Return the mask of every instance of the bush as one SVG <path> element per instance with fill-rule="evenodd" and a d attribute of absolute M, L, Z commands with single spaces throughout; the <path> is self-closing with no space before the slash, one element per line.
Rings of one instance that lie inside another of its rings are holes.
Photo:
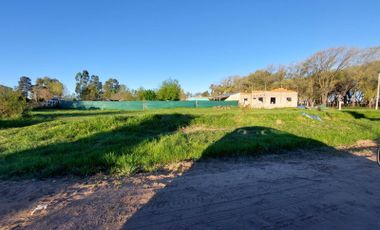
<path fill-rule="evenodd" d="M 26 108 L 26 103 L 25 99 L 23 99 L 20 92 L 19 91 L 15 91 L 11 89 L 5 88 L 0 88 L 0 118 L 11 118 L 18 117 L 22 115 Z"/>

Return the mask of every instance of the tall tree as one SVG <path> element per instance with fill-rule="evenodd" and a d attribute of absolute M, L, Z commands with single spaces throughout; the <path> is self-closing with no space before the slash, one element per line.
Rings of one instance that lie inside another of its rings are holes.
<path fill-rule="evenodd" d="M 374 106 L 375 106 L 375 102 L 377 90 L 377 81 L 378 75 L 380 72 L 380 61 L 375 61 L 364 65 L 360 67 L 360 73 L 358 76 L 358 84 L 359 88 L 363 94 L 363 98 L 366 103 L 370 108 Z"/>
<path fill-rule="evenodd" d="M 332 48 L 318 52 L 310 57 L 302 63 L 303 69 L 304 74 L 312 77 L 318 89 L 321 96 L 321 104 L 327 105 L 329 93 L 333 90 L 336 83 L 336 79 L 338 76 L 340 71 L 351 65 L 354 58 L 358 53 L 358 49 L 341 47 L 339 48 Z"/>
<path fill-rule="evenodd" d="M 218 84 L 212 84 L 210 87 L 212 96 L 217 96 L 226 93 L 245 92 L 249 92 L 253 90 L 269 90 L 274 88 L 283 87 L 295 90 L 298 92 L 300 102 L 311 106 L 322 103 L 331 105 L 336 104 L 340 97 L 346 105 L 364 105 L 373 106 L 376 87 L 377 74 L 380 69 L 380 47 L 373 47 L 364 49 L 348 48 L 342 48 L 332 48 L 318 52 L 296 65 L 274 67 L 272 66 L 262 70 L 258 70 L 244 77 L 229 77 Z"/>
<path fill-rule="evenodd" d="M 20 80 L 19 80 L 17 89 L 21 92 L 22 97 L 26 98 L 26 99 L 28 98 L 28 94 L 32 91 L 32 86 L 31 79 L 29 77 L 24 76 L 20 77 Z"/>
<path fill-rule="evenodd" d="M 85 99 L 88 100 L 97 100 L 101 99 L 102 95 L 102 84 L 99 79 L 99 76 L 95 75 L 92 75 L 87 87 L 86 88 L 86 92 Z"/>
<path fill-rule="evenodd" d="M 76 83 L 75 91 L 81 100 L 82 99 L 86 96 L 88 84 L 90 77 L 89 72 L 86 70 L 81 71 L 83 72 L 78 72 L 75 77 Z"/>
<path fill-rule="evenodd" d="M 182 95 L 183 90 L 182 89 L 178 81 L 178 80 L 169 79 L 164 81 L 163 82 L 160 88 L 158 89 L 157 94 L 157 98 L 160 100 L 174 100 L 172 101 L 180 100 Z"/>
<path fill-rule="evenodd" d="M 37 101 L 45 101 L 49 100 L 54 97 L 62 97 L 64 90 L 64 86 L 59 80 L 52 78 L 46 77 L 42 77 L 44 78 L 38 78 L 36 79 L 36 83 L 33 87 L 33 91 L 34 97 Z"/>
<path fill-rule="evenodd" d="M 104 83 L 103 88 L 103 95 L 105 99 L 111 99 L 112 95 L 117 93 L 119 90 L 120 89 L 120 85 L 117 79 L 111 78 Z"/>
<path fill-rule="evenodd" d="M 240 91 L 242 84 L 240 84 L 241 80 L 242 79 L 238 76 L 230 76 L 220 82 L 220 84 L 212 84 L 210 87 L 212 96 L 219 96 L 225 94 L 232 93 Z"/>

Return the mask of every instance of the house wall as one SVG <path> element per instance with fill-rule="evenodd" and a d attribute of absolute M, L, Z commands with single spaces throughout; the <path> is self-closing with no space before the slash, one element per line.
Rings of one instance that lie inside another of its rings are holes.
<path fill-rule="evenodd" d="M 205 97 L 190 97 L 185 100 L 189 101 L 209 101 L 209 98 Z"/>
<path fill-rule="evenodd" d="M 252 101 L 252 107 L 255 108 L 280 108 L 293 107 L 297 107 L 298 97 L 298 96 L 297 92 L 275 92 L 267 91 L 269 92 L 253 93 L 252 96 L 253 100 Z M 271 101 L 271 98 L 274 98 L 275 102 Z M 264 100 L 262 102 L 258 99 L 261 98 Z"/>
<path fill-rule="evenodd" d="M 226 97 L 226 101 L 235 101 L 233 100 L 237 101 L 236 100 L 240 102 L 240 93 L 238 93 L 230 95 L 227 99 Z"/>
<path fill-rule="evenodd" d="M 251 106 L 252 102 L 252 99 L 251 94 L 245 93 L 237 93 L 232 95 L 231 95 L 225 100 L 228 101 L 238 101 L 240 106 L 247 107 L 247 106 Z"/>
<path fill-rule="evenodd" d="M 297 92 L 286 92 L 264 91 L 259 91 L 261 92 L 245 93 L 240 93 L 234 94 L 230 96 L 225 100 L 230 101 L 234 101 L 232 100 L 238 101 L 240 106 L 244 107 L 261 108 L 278 108 L 293 107 L 297 107 L 298 100 L 298 96 Z M 275 98 L 275 103 L 271 102 L 271 98 Z"/>

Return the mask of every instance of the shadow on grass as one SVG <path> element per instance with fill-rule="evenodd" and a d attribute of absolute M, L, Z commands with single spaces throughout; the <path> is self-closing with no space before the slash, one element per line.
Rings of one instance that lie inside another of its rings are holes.
<path fill-rule="evenodd" d="M 38 119 L 25 118 L 21 118 L 19 119 L 0 120 L 0 129 L 16 128 L 29 126 L 43 122 L 45 121 Z"/>
<path fill-rule="evenodd" d="M 329 147 L 321 142 L 312 139 L 299 137 L 289 133 L 268 127 L 256 126 L 250 127 L 241 127 L 227 134 L 219 140 L 211 145 L 203 152 L 202 157 L 219 157 L 240 156 L 244 155 L 253 156 L 257 155 L 261 153 L 279 152 L 297 149 L 300 148 Z"/>
<path fill-rule="evenodd" d="M 355 111 L 342 111 L 349 114 L 354 118 L 357 119 L 366 119 L 372 121 L 380 121 L 380 118 L 372 118 L 368 117 L 363 113 Z"/>
<path fill-rule="evenodd" d="M 165 135 L 168 135 L 182 127 L 186 127 L 194 117 L 190 115 L 172 114 L 163 115 L 157 114 L 149 117 L 136 124 L 121 127 L 111 131 L 98 133 L 88 137 L 72 142 L 65 142 L 39 147 L 5 155 L 0 155 L 0 178 L 19 177 L 41 177 L 71 175 L 79 175 L 81 176 L 95 174 L 101 172 L 107 173 L 116 168 L 122 168 L 127 172 L 134 172 L 139 171 L 139 163 L 134 164 L 129 161 L 139 161 L 138 156 L 133 155 L 134 148 L 141 143 L 153 141 Z M 129 119 L 129 117 L 124 117 L 121 119 Z"/>
<path fill-rule="evenodd" d="M 262 153 L 281 153 L 297 149 L 307 150 L 307 154 L 315 154 L 322 149 L 326 156 L 331 153 L 352 156 L 349 152 L 341 151 L 315 140 L 298 136 L 268 127 L 253 126 L 239 128 L 227 134 L 204 150 L 200 159 L 185 173 L 171 180 L 162 180 L 155 183 L 165 183 L 164 187 L 156 191 L 155 195 L 139 208 L 124 224 L 123 229 L 247 229 L 283 228 L 291 226 L 301 229 L 322 224 L 318 228 L 322 229 L 327 226 L 351 227 L 352 216 L 357 215 L 358 222 L 373 225 L 378 220 L 376 209 L 364 205 L 367 200 L 375 204 L 380 201 L 374 188 L 379 188 L 380 182 L 372 177 L 380 176 L 380 171 L 375 163 L 360 157 L 354 160 L 361 166 L 353 174 L 351 168 L 340 168 L 333 164 L 307 163 L 311 159 L 307 158 L 301 163 L 296 161 L 284 162 L 261 163 L 240 156 L 256 156 Z M 123 148 L 131 148 L 144 141 L 152 141 L 163 135 L 169 134 L 189 124 L 193 116 L 178 115 L 157 115 L 136 125 L 125 127 L 106 133 L 102 133 L 71 143 L 64 143 L 23 152 L 17 156 L 1 159 L 0 163 L 12 163 L 17 164 L 28 161 L 28 155 L 38 155 L 49 160 L 41 162 L 43 167 L 26 167 L 18 171 L 12 171 L 12 167 L 7 168 L 11 175 L 23 175 L 30 173 L 37 175 L 44 175 L 44 170 L 50 170 L 48 175 L 56 175 L 92 173 L 104 171 L 113 166 L 102 159 L 102 154 L 109 151 L 126 154 Z M 60 226 L 74 226 L 82 228 L 95 228 L 102 224 L 114 221 L 130 210 L 128 197 L 116 196 L 98 197 L 99 194 L 91 194 L 67 206 L 68 211 L 58 209 L 50 212 L 45 216 L 34 220 L 28 227 L 32 229 L 53 228 Z M 233 165 L 224 163 L 213 165 L 214 158 L 222 156 Z M 66 216 L 73 212 L 72 206 L 84 211 L 83 215 Z M 85 171 L 87 166 L 97 170 Z M 55 168 L 49 168 L 49 163 L 53 163 Z M 53 156 L 58 157 L 59 161 L 53 160 Z M 103 205 L 93 207 L 97 202 Z M 74 158 L 67 162 L 66 157 Z M 374 195 L 369 198 L 371 191 Z"/>
<path fill-rule="evenodd" d="M 243 158 L 239 156 L 257 156 L 261 153 L 289 153 L 288 150 L 299 150 L 308 154 L 325 153 L 325 158 L 332 155 L 347 156 L 352 156 L 349 152 L 338 150 L 321 142 L 312 139 L 300 137 L 289 133 L 266 127 L 255 126 L 239 128 L 229 133 L 208 147 L 203 153 L 201 158 L 188 170 L 182 175 L 167 183 L 165 187 L 161 189 L 126 222 L 122 229 L 175 229 L 179 228 L 190 229 L 252 229 L 281 228 L 288 225 L 281 224 L 297 223 L 302 226 L 296 225 L 300 230 L 311 226 L 307 221 L 301 222 L 309 215 L 335 215 L 335 219 L 342 214 L 337 212 L 332 213 L 324 210 L 324 203 L 319 204 L 318 198 L 325 194 L 337 192 L 334 183 L 338 184 L 334 178 L 325 183 L 319 178 L 308 178 L 307 173 L 313 174 L 315 169 L 320 170 L 324 173 L 331 173 L 335 166 L 326 164 L 324 165 L 308 166 L 307 161 L 322 156 L 306 156 L 303 163 L 290 162 L 297 168 L 297 164 L 303 165 L 299 171 L 306 174 L 293 174 L 291 179 L 285 177 L 293 167 L 286 162 L 290 159 L 283 159 L 285 162 L 274 162 L 277 168 L 253 161 L 249 158 Z M 351 194 L 350 185 L 356 183 L 363 174 L 358 173 L 353 177 L 343 176 L 348 186 L 338 185 Z M 233 171 L 225 162 L 213 167 L 211 158 L 222 157 L 236 167 Z M 376 172 L 376 164 L 364 158 L 358 158 L 361 164 Z M 243 165 L 250 161 L 252 162 L 248 171 L 239 172 L 239 165 Z M 334 204 L 340 199 L 338 194 L 328 201 Z M 350 227 L 349 215 L 342 224 Z M 320 186 L 321 191 L 313 190 L 313 186 Z M 380 169 L 376 174 L 380 177 Z M 315 210 L 310 209 L 314 204 Z M 369 222 L 373 224 L 375 218 Z M 268 171 L 265 167 L 272 168 Z M 305 170 L 306 166 L 311 167 Z M 220 168 L 222 164 L 225 168 Z"/>

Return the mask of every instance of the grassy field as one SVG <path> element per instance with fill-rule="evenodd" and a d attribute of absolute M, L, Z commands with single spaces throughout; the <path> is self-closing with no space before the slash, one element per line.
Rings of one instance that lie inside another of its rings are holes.
<path fill-rule="evenodd" d="M 16 120 L 0 120 L 0 177 L 5 178 L 14 177 L 40 177 L 70 175 L 90 175 L 100 172 L 116 174 L 129 174 L 137 172 L 154 170 L 168 163 L 186 160 L 194 160 L 210 156 L 234 156 L 247 154 L 251 155 L 300 148 L 304 149 L 321 146 L 332 147 L 349 144 L 362 139 L 380 139 L 380 112 L 365 110 L 354 110 L 338 111 L 331 109 L 325 111 L 290 109 L 258 110 L 249 110 L 236 108 L 228 110 L 206 109 L 181 109 L 157 110 L 142 112 L 56 110 L 31 112 L 30 117 Z M 303 112 L 321 117 L 322 121 L 313 120 L 302 115 Z"/>

